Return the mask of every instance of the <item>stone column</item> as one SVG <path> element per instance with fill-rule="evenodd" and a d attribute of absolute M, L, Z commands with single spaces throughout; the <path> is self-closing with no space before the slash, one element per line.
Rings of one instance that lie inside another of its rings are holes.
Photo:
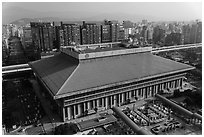
<path fill-rule="evenodd" d="M 162 86 L 162 91 L 165 87 L 165 83 L 163 83 Z"/>
<path fill-rule="evenodd" d="M 108 105 L 110 109 L 112 105 L 111 103 L 113 101 L 111 100 L 111 96 L 109 96 L 108 99 Z"/>
<path fill-rule="evenodd" d="M 65 115 L 65 108 L 63 106 L 62 110 L 63 114 L 62 112 L 63 117 L 63 121 L 65 121 L 66 120 Z"/>
<path fill-rule="evenodd" d="M 76 105 L 78 106 L 78 114 L 81 115 L 82 114 L 81 105 L 81 104 Z"/>
<path fill-rule="evenodd" d="M 155 91 L 154 95 L 157 94 L 159 86 L 159 84 L 158 84 L 156 85 L 155 86 Z"/>
<path fill-rule="evenodd" d="M 180 79 L 178 79 L 177 86 L 178 87 L 180 87 Z"/>
<path fill-rule="evenodd" d="M 149 90 L 150 94 L 149 97 L 152 97 L 154 89 L 154 86 L 150 86 Z"/>
<path fill-rule="evenodd" d="M 101 100 L 97 99 L 96 101 L 97 103 L 97 107 L 99 107 L 99 101 Z"/>
<path fill-rule="evenodd" d="M 155 94 L 154 95 L 158 93 L 159 88 L 159 84 L 157 84 L 156 87 Z"/>
<path fill-rule="evenodd" d="M 133 91 L 130 91 L 129 94 L 129 99 L 131 99 L 131 92 Z"/>
<path fill-rule="evenodd" d="M 73 109 L 74 109 L 73 113 L 73 117 L 76 118 L 76 105 L 73 105 Z"/>
<path fill-rule="evenodd" d="M 102 107 L 105 107 L 104 97 L 103 99 L 102 97 Z"/>
<path fill-rule="evenodd" d="M 183 79 L 182 77 L 181 80 L 180 86 L 182 87 Z"/>
<path fill-rule="evenodd" d="M 171 81 L 167 82 L 167 88 L 170 88 L 170 82 Z"/>
<path fill-rule="evenodd" d="M 125 93 L 122 93 L 122 103 L 124 103 L 125 99 Z"/>
<path fill-rule="evenodd" d="M 154 85 L 153 88 L 152 96 L 154 96 L 156 92 L 157 88 L 157 85 Z"/>
<path fill-rule="evenodd" d="M 146 88 L 149 90 L 147 90 L 148 96 L 149 97 L 151 97 L 151 91 L 152 93 L 151 86 L 150 86 Z"/>
<path fill-rule="evenodd" d="M 137 98 L 139 95 L 139 90 L 141 89 L 136 89 L 135 94 L 134 94 Z"/>
<path fill-rule="evenodd" d="M 117 98 L 115 94 L 114 96 L 114 106 L 116 106 L 117 102 Z"/>
<path fill-rule="evenodd" d="M 121 95 L 119 92 L 118 96 L 119 102 L 118 100 L 119 103 L 119 107 L 121 103 L 120 97 Z"/>
<path fill-rule="evenodd" d="M 177 87 L 177 80 L 175 80 L 175 85 L 174 85 L 176 89 Z"/>
<path fill-rule="evenodd" d="M 175 80 L 175 84 L 174 86 L 176 89 L 177 85 L 177 80 Z"/>
<path fill-rule="evenodd" d="M 92 102 L 88 101 L 88 109 L 91 109 L 91 103 Z"/>
<path fill-rule="evenodd" d="M 144 94 L 145 92 L 144 97 L 145 98 L 149 97 L 148 96 L 148 87 L 145 87 L 144 90 Z"/>
<path fill-rule="evenodd" d="M 157 91 L 156 92 L 157 94 L 160 89 L 161 87 L 161 84 L 158 84 Z"/>
<path fill-rule="evenodd" d="M 148 88 L 146 86 L 144 89 L 144 94 L 145 92 L 144 97 L 145 98 L 149 97 L 148 96 Z"/>
<path fill-rule="evenodd" d="M 174 88 L 176 88 L 176 81 L 178 80 L 174 80 Z"/>
<path fill-rule="evenodd" d="M 83 103 L 84 111 L 87 109 L 86 106 L 86 102 Z"/>
<path fill-rule="evenodd" d="M 146 88 L 146 95 L 147 93 L 146 97 L 148 98 L 150 94 L 150 90 L 149 86 L 147 87 Z"/>
<path fill-rule="evenodd" d="M 129 91 L 127 91 L 126 94 L 126 99 L 125 99 L 126 101 L 129 97 Z"/>
<path fill-rule="evenodd" d="M 172 88 L 174 88 L 175 82 L 173 79 L 172 84 Z"/>
<path fill-rule="evenodd" d="M 106 99 L 106 104 L 105 108 L 108 109 L 109 104 L 108 101 L 108 97 L 104 98 Z"/>
<path fill-rule="evenodd" d="M 145 96 L 145 88 L 142 88 L 142 97 L 144 100 Z"/>
<path fill-rule="evenodd" d="M 71 118 L 71 109 L 69 105 L 67 108 L 68 118 L 69 121 Z"/>
<path fill-rule="evenodd" d="M 95 100 L 93 100 L 93 108 L 97 107 L 95 105 Z"/>
<path fill-rule="evenodd" d="M 111 99 L 112 103 L 112 108 L 114 105 L 114 96 L 116 95 L 112 95 Z"/>

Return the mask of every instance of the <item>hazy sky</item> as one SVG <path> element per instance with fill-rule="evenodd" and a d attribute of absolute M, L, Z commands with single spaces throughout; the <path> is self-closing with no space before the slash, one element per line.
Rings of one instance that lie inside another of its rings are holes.
<path fill-rule="evenodd" d="M 167 2 L 106 2 L 102 3 L 96 2 L 78 2 L 74 3 L 68 2 L 27 2 L 29 3 L 23 2 L 11 2 L 5 3 L 5 1 L 2 5 L 2 13 L 3 23 L 13 21 L 17 19 L 23 18 L 50 17 L 57 17 L 69 19 L 75 18 L 76 19 L 92 19 L 102 20 L 105 18 L 109 19 L 113 18 L 121 20 L 121 18 L 133 20 L 134 21 L 138 19 L 143 18 L 149 20 L 165 20 L 169 21 L 174 20 L 187 20 L 202 19 L 202 4 L 198 2 L 193 3 L 191 2 L 171 2 L 173 3 Z"/>

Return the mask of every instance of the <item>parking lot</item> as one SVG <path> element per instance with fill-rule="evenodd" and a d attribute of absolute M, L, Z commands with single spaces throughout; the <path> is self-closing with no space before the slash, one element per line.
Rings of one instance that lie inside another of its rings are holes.
<path fill-rule="evenodd" d="M 174 116 L 174 112 L 171 109 L 164 105 L 160 102 L 153 102 L 137 107 L 131 109 L 127 107 L 127 109 L 123 110 L 123 113 L 127 115 L 134 123 L 144 130 L 146 130 L 149 134 L 160 135 L 177 135 L 196 134 L 202 134 L 202 132 L 201 128 L 198 127 L 194 125 L 194 127 L 192 124 L 188 124 L 184 121 L 175 115 Z"/>
<path fill-rule="evenodd" d="M 42 109 L 41 104 L 34 91 L 33 90 L 32 86 L 27 79 L 15 79 L 17 80 L 8 81 L 4 83 L 4 92 L 6 99 L 5 104 L 5 109 L 3 112 L 3 125 L 4 123 L 7 130 L 7 132 L 12 132 L 11 134 L 26 134 L 25 132 L 21 132 L 20 130 L 30 125 L 36 126 L 40 124 L 40 120 L 45 116 L 44 110 Z M 18 131 L 14 132 L 11 131 L 14 131 L 19 128 L 17 127 L 23 127 Z"/>

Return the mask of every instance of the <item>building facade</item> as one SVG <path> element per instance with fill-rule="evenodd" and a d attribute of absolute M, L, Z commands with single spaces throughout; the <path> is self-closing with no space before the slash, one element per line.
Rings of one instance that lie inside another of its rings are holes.
<path fill-rule="evenodd" d="M 80 45 L 81 41 L 80 36 L 80 26 L 77 24 L 63 24 L 63 28 L 62 26 L 64 33 L 64 46 L 79 45 Z"/>
<path fill-rule="evenodd" d="M 94 23 L 85 23 L 85 21 L 83 21 L 83 25 L 81 27 L 81 45 L 88 44 L 94 44 L 101 43 L 101 25 L 98 25 Z"/>
<path fill-rule="evenodd" d="M 22 43 L 24 48 L 32 44 L 32 40 L 31 29 L 30 27 L 24 27 L 23 30 Z"/>
<path fill-rule="evenodd" d="M 52 51 L 53 47 L 53 28 L 49 22 L 48 23 L 42 22 L 32 22 L 30 23 L 31 27 L 32 39 L 33 45 L 37 48 L 38 48 L 39 51 L 42 52 Z"/>
<path fill-rule="evenodd" d="M 102 43 L 112 42 L 111 41 L 111 26 L 109 25 L 102 25 L 101 28 L 102 26 L 101 32 L 102 30 Z"/>
<path fill-rule="evenodd" d="M 119 32 L 118 41 L 122 41 L 126 39 L 128 39 L 128 35 L 130 34 L 126 33 L 125 34 L 125 30 L 123 26 L 121 25 L 119 29 Z"/>
<path fill-rule="evenodd" d="M 154 97 L 160 90 L 167 89 L 171 88 L 172 89 L 180 88 L 182 86 L 182 82 L 185 74 L 180 74 L 175 76 L 171 75 L 164 77 L 159 77 L 155 79 L 144 80 L 139 82 L 135 82 L 125 83 L 118 85 L 91 91 L 90 92 L 85 94 L 81 94 L 81 96 L 64 98 L 64 104 L 63 113 L 62 115 L 64 120 L 67 120 L 74 119 L 86 113 L 86 111 L 93 110 L 96 108 L 103 110 L 112 108 L 114 106 L 120 106 L 127 103 L 129 101 L 134 101 L 139 99 L 139 100 L 147 98 Z"/>

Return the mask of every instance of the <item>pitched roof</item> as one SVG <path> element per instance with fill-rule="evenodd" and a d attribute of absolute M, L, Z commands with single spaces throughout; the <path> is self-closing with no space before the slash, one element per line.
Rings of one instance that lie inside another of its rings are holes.
<path fill-rule="evenodd" d="M 119 56 L 96 59 L 93 59 L 78 63 L 76 60 L 67 55 L 61 54 L 57 56 L 36 62 L 31 64 L 31 66 L 37 74 L 41 77 L 44 82 L 50 89 L 54 96 L 64 95 L 65 94 L 82 90 L 115 83 L 132 80 L 136 79 L 143 78 L 150 76 L 172 72 L 180 70 L 192 69 L 194 67 L 157 56 L 153 55 L 150 53 L 140 53 L 138 54 L 134 54 Z"/>
<path fill-rule="evenodd" d="M 29 63 L 29 64 L 32 68 L 37 74 L 43 82 L 49 88 L 53 95 L 56 95 L 59 90 L 61 87 L 69 77 L 76 68 L 78 65 L 78 60 L 75 59 L 62 53 L 61 54 L 55 55 L 55 56 L 43 59 Z"/>

